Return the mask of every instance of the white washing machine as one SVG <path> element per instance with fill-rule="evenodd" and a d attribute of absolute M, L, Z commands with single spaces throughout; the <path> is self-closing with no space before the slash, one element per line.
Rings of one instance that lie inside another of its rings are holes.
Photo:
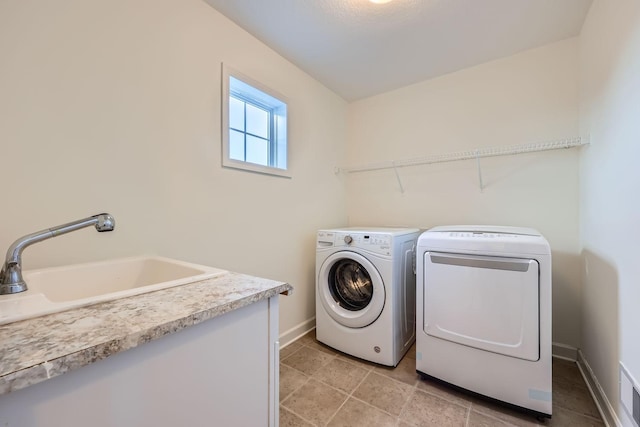
<path fill-rule="evenodd" d="M 534 412 L 537 416 L 552 417 L 551 294 L 551 255 L 548 242 L 536 230 L 523 228 L 478 226 L 456 226 L 431 228 L 419 237 L 417 247 L 417 303 L 416 370 L 424 376 L 432 377 L 465 389 Z"/>
<path fill-rule="evenodd" d="M 318 231 L 316 257 L 316 336 L 317 340 L 337 350 L 365 360 L 389 366 L 396 366 L 415 340 L 415 244 L 420 233 L 419 229 L 391 228 L 342 228 Z"/>

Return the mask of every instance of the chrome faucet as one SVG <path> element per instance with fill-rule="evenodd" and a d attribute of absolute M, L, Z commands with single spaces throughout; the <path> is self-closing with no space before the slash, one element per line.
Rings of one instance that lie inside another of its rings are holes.
<path fill-rule="evenodd" d="M 6 259 L 0 273 L 0 295 L 19 293 L 27 290 L 27 285 L 22 276 L 22 262 L 21 258 L 23 250 L 30 245 L 64 234 L 94 225 L 98 232 L 112 231 L 115 227 L 115 219 L 108 213 L 100 214 L 54 227 L 24 236 L 15 241 L 9 248 L 6 255 Z"/>

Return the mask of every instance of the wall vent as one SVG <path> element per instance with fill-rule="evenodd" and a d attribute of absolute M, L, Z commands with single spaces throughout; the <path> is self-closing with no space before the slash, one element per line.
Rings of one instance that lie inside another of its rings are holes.
<path fill-rule="evenodd" d="M 632 415 L 634 420 L 636 424 L 640 426 L 640 394 L 636 388 L 634 386 L 633 391 L 633 413 Z"/>
<path fill-rule="evenodd" d="M 640 387 L 630 374 L 622 363 L 620 363 L 620 399 L 625 412 L 632 421 L 635 427 L 640 427 Z"/>

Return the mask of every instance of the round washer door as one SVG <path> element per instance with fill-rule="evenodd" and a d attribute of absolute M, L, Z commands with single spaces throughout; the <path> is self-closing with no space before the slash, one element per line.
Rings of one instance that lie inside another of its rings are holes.
<path fill-rule="evenodd" d="M 383 281 L 378 271 L 370 261 L 358 253 L 347 251 L 342 251 L 330 255 L 323 264 L 319 272 L 318 283 L 318 297 L 327 313 L 337 322 L 347 327 L 360 328 L 368 326 L 376 320 L 382 312 L 385 301 L 385 291 Z"/>

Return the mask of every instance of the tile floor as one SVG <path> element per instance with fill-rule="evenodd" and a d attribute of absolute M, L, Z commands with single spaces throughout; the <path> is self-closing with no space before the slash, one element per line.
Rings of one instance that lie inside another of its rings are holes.
<path fill-rule="evenodd" d="M 561 426 L 574 427 L 605 426 L 575 364 L 561 360 L 553 359 L 554 414 L 552 419 L 541 423 L 533 416 L 517 412 L 421 379 L 415 371 L 415 348 L 411 349 L 396 368 L 388 368 L 365 362 L 336 351 L 317 342 L 313 331 L 281 350 L 280 369 L 280 427 L 305 426 L 383 427 L 388 426 L 410 427 L 423 426 L 461 426 L 478 427 L 501 426 Z"/>

